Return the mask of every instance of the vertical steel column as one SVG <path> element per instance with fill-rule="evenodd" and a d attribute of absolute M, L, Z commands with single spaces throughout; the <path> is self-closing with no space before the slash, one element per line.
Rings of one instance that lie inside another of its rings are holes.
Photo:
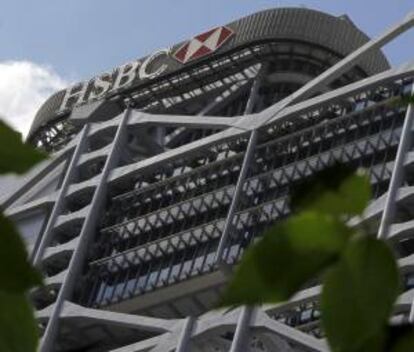
<path fill-rule="evenodd" d="M 174 352 L 189 352 L 188 345 L 190 341 L 193 328 L 195 322 L 195 318 L 193 317 L 188 317 L 185 322 L 179 340 L 177 347 Z"/>
<path fill-rule="evenodd" d="M 50 215 L 44 232 L 42 236 L 39 244 L 35 250 L 32 261 L 34 266 L 40 265 L 46 247 L 50 244 L 51 238 L 57 217 L 60 215 L 63 205 L 64 207 L 65 197 L 69 186 L 73 180 L 76 169 L 77 164 L 80 156 L 83 152 L 87 140 L 87 136 L 89 131 L 89 124 L 86 124 L 83 128 L 80 134 L 80 138 L 78 143 L 73 153 L 68 167 L 65 171 L 65 176 L 63 181 L 57 198 Z"/>
<path fill-rule="evenodd" d="M 414 118 L 414 104 L 410 104 L 407 111 L 407 115 L 406 119 L 411 121 L 410 128 L 410 132 L 411 132 L 412 122 Z M 414 324 L 414 300 L 412 301 L 408 319 L 408 321 L 412 324 Z M 414 96 L 414 83 L 411 91 L 411 95 Z M 410 145 L 412 141 L 411 140 L 411 134 L 410 135 L 410 139 L 409 143 Z"/>
<path fill-rule="evenodd" d="M 50 318 L 47 325 L 46 330 L 40 345 L 39 352 L 51 352 L 58 333 L 58 326 L 61 309 L 65 300 L 71 296 L 77 279 L 82 267 L 87 251 L 89 241 L 95 229 L 100 214 L 105 205 L 105 200 L 107 188 L 107 180 L 111 170 L 118 163 L 120 155 L 120 146 L 125 140 L 124 136 L 126 131 L 127 121 L 130 114 L 130 109 L 128 106 L 121 121 L 116 133 L 109 153 L 102 171 L 90 205 L 89 211 L 85 218 L 79 237 L 79 241 L 75 250 L 71 257 L 66 276 L 61 286 Z"/>
<path fill-rule="evenodd" d="M 251 131 L 249 142 L 245 154 L 238 180 L 235 189 L 232 201 L 229 209 L 224 227 L 216 253 L 214 261 L 219 267 L 223 265 L 222 258 L 223 254 L 232 225 L 232 223 L 237 207 L 250 164 L 256 146 L 258 131 L 255 129 Z M 266 70 L 266 65 L 264 65 L 253 83 L 244 113 L 244 115 L 250 114 L 253 110 L 254 105 L 257 101 L 258 91 L 261 84 L 264 73 Z"/>
<path fill-rule="evenodd" d="M 393 219 L 395 211 L 397 193 L 403 179 L 404 165 L 406 154 L 410 147 L 412 142 L 412 132 L 414 113 L 412 104 L 410 104 L 407 110 L 402 130 L 399 144 L 391 178 L 381 220 L 377 237 L 380 239 L 385 239 L 388 234 L 389 227 Z M 414 84 L 411 92 L 414 94 Z"/>
<path fill-rule="evenodd" d="M 257 141 L 257 137 L 258 133 L 256 129 L 252 130 L 247 148 L 243 162 L 239 176 L 235 189 L 232 201 L 229 209 L 224 227 L 216 253 L 215 258 L 215 262 L 219 267 L 223 265 L 223 253 L 227 244 L 228 237 L 233 224 L 232 224 L 234 216 L 236 212 L 240 197 L 243 190 L 244 183 L 248 172 Z"/>
<path fill-rule="evenodd" d="M 188 344 L 191 338 L 191 334 L 196 319 L 192 317 L 188 317 L 186 321 L 175 352 L 188 352 Z M 249 150 L 251 150 L 250 155 L 254 149 L 256 141 L 256 131 L 252 131 L 241 171 L 236 188 L 240 189 L 238 193 L 240 193 L 247 170 L 250 163 L 250 159 L 246 158 Z M 255 103 L 259 84 L 258 79 L 260 75 L 259 71 L 259 75 L 253 83 L 248 101 L 245 108 L 244 115 L 251 113 Z M 219 248 L 216 253 L 215 262 L 221 261 L 222 253 L 225 247 L 226 241 L 223 241 L 224 233 L 229 233 L 229 229 L 225 228 L 219 245 Z M 220 103 L 214 100 L 203 109 L 201 111 L 198 115 L 203 116 L 216 107 Z M 235 211 L 235 207 L 237 204 L 237 199 L 233 197 L 230 209 L 233 207 L 233 211 L 229 210 L 228 217 L 227 216 L 226 227 L 231 213 L 231 219 L 232 219 Z"/>
<path fill-rule="evenodd" d="M 248 333 L 249 327 L 253 312 L 255 308 L 246 306 L 242 307 L 235 333 L 230 350 L 230 352 L 248 352 L 249 350 L 248 341 Z"/>

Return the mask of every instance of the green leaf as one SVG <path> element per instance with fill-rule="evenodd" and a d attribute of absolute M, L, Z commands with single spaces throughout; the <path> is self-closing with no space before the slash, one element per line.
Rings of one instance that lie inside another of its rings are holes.
<path fill-rule="evenodd" d="M 414 351 L 414 333 L 412 330 L 411 333 L 402 336 L 393 344 L 392 349 L 385 351 L 398 352 L 410 352 Z"/>
<path fill-rule="evenodd" d="M 371 198 L 371 187 L 369 179 L 367 175 L 359 174 L 355 174 L 353 169 L 342 165 L 338 165 L 333 167 L 326 169 L 316 174 L 308 181 L 298 187 L 293 193 L 291 200 L 291 206 L 294 211 L 308 209 L 322 212 L 336 216 L 349 215 L 358 215 L 362 213 Z"/>
<path fill-rule="evenodd" d="M 387 336 L 387 342 L 384 349 L 384 352 L 410 352 L 414 351 L 414 326 L 411 324 L 403 324 L 395 326 L 389 326 Z"/>
<path fill-rule="evenodd" d="M 27 171 L 36 164 L 46 158 L 45 155 L 31 146 L 22 142 L 21 134 L 8 127 L 4 122 L 0 120 L 0 174 L 3 174 L 11 172 L 21 174 Z"/>
<path fill-rule="evenodd" d="M 402 96 L 397 99 L 397 100 L 393 102 L 393 105 L 398 107 L 405 106 L 412 104 L 414 104 L 414 95 L 410 95 L 408 96 Z"/>
<path fill-rule="evenodd" d="M 32 309 L 26 298 L 23 294 L 10 294 L 0 291 L 0 352 L 36 352 L 38 340 L 38 330 Z"/>
<path fill-rule="evenodd" d="M 231 282 L 222 299 L 221 305 L 232 305 L 270 303 L 275 303 L 289 299 L 292 295 L 306 283 L 317 275 L 328 265 L 334 262 L 345 246 L 351 234 L 351 230 L 342 223 L 332 216 L 314 212 L 305 212 L 299 215 L 293 216 L 285 222 L 270 229 L 257 244 L 251 247 L 244 256 Z"/>
<path fill-rule="evenodd" d="M 350 241 L 341 259 L 325 276 L 322 297 L 322 322 L 333 352 L 376 351 L 381 351 L 380 345 L 384 343 L 387 323 L 394 303 L 399 291 L 399 277 L 396 262 L 391 251 L 384 242 L 368 237 L 360 236 Z"/>
<path fill-rule="evenodd" d="M 407 96 L 403 98 L 403 102 L 405 102 L 407 104 L 414 104 L 414 95 L 409 95 L 411 96 Z"/>
<path fill-rule="evenodd" d="M 32 267 L 28 261 L 27 254 L 24 243 L 15 229 L 12 223 L 0 213 L 0 291 L 5 291 L 10 292 L 21 293 L 34 286 L 40 285 L 42 282 L 40 274 Z"/>

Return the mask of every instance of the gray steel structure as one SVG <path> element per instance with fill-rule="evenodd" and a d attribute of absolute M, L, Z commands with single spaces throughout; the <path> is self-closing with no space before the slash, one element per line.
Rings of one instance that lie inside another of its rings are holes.
<path fill-rule="evenodd" d="M 392 104 L 402 96 L 413 94 L 414 62 L 390 69 L 380 48 L 414 25 L 414 12 L 376 39 L 370 40 L 345 16 L 335 17 L 307 9 L 274 9 L 255 14 L 227 25 L 236 33 L 227 43 L 203 58 L 182 65 L 165 54 L 155 67 L 169 67 L 153 79 L 132 81 L 125 89 L 111 92 L 97 100 L 62 106 L 66 92 L 59 92 L 46 102 L 37 115 L 28 140 L 53 153 L 52 157 L 18 182 L 15 190 L 2 199 L 3 205 L 28 241 L 33 262 L 45 275 L 45 286 L 31 292 L 42 334 L 40 352 L 65 351 L 161 352 L 328 351 L 319 322 L 319 286 L 305 288 L 286 304 L 223 310 L 212 310 L 233 269 L 250 243 L 258 239 L 265 228 L 289 215 L 288 201 L 290 190 L 316 172 L 336 162 L 368 169 L 375 195 L 363 216 L 353 222 L 364 222 L 371 233 L 394 244 L 406 287 L 395 306 L 394 322 L 414 321 L 414 212 L 412 204 L 414 200 L 413 108 Z M 171 49 L 173 54 L 181 43 Z"/>

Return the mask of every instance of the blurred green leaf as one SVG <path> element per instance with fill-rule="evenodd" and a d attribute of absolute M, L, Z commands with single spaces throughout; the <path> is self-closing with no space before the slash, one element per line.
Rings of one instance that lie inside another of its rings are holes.
<path fill-rule="evenodd" d="M 5 291 L 10 292 L 21 293 L 34 286 L 40 285 L 42 282 L 40 274 L 32 267 L 28 261 L 25 245 L 11 222 L 0 213 L 0 291 Z"/>
<path fill-rule="evenodd" d="M 407 104 L 414 104 L 414 95 L 410 95 L 410 96 L 403 97 L 403 102 Z"/>
<path fill-rule="evenodd" d="M 387 343 L 384 351 L 399 352 L 410 352 L 414 351 L 414 326 L 411 324 L 404 324 L 402 325 L 394 326 L 390 326 L 388 329 Z"/>
<path fill-rule="evenodd" d="M 398 352 L 413 352 L 414 350 L 414 334 L 412 331 L 411 333 L 403 336 L 398 339 L 393 346 L 391 350 L 387 350 L 385 351 Z"/>
<path fill-rule="evenodd" d="M 25 296 L 27 289 L 42 284 L 41 275 L 29 264 L 25 245 L 16 231 L 11 221 L 4 217 L 0 211 L 0 352 L 35 352 L 37 348 L 38 335 L 37 326 L 32 309 Z M 11 173 L 23 173 L 39 162 L 45 159 L 45 155 L 29 145 L 23 143 L 21 135 L 9 127 L 2 121 L 0 121 L 0 174 Z"/>
<path fill-rule="evenodd" d="M 0 120 L 0 174 L 3 174 L 11 172 L 20 174 L 27 171 L 36 164 L 46 158 L 45 155 L 31 146 L 22 142 L 21 134 L 8 127 L 4 122 Z"/>
<path fill-rule="evenodd" d="M 32 309 L 26 298 L 23 294 L 11 294 L 0 291 L 0 352 L 35 352 L 37 348 L 38 338 L 38 330 Z"/>
<path fill-rule="evenodd" d="M 399 291 L 399 276 L 396 262 L 391 251 L 384 242 L 368 237 L 359 236 L 350 241 L 341 259 L 327 274 L 324 280 L 322 299 L 322 322 L 333 352 L 376 351 L 382 351 L 378 346 L 384 343 L 386 327 L 394 303 Z"/>
<path fill-rule="evenodd" d="M 414 104 L 414 95 L 410 95 L 408 96 L 403 96 L 399 97 L 396 101 L 393 102 L 393 105 L 397 107 L 404 107 L 411 104 Z"/>
<path fill-rule="evenodd" d="M 336 216 L 347 215 L 357 215 L 362 213 L 371 198 L 371 187 L 369 179 L 367 175 L 359 174 L 355 174 L 353 169 L 342 165 L 337 165 L 317 173 L 308 181 L 299 186 L 293 193 L 291 200 L 291 206 L 294 212 L 308 209 L 322 212 Z"/>
<path fill-rule="evenodd" d="M 314 212 L 304 212 L 299 215 L 293 216 L 281 224 L 270 229 L 257 244 L 248 249 L 241 262 L 230 285 L 224 294 L 221 305 L 227 306 L 246 304 L 258 304 L 268 302 L 276 303 L 288 299 L 307 282 L 319 274 L 321 270 L 336 260 L 339 254 L 345 246 L 351 234 L 351 230 L 342 223 L 332 216 Z"/>
<path fill-rule="evenodd" d="M 336 191 L 342 183 L 346 179 L 354 174 L 355 170 L 347 166 L 340 164 L 336 164 L 314 174 L 305 181 L 299 184 L 292 189 L 291 200 L 291 206 L 294 211 L 300 211 L 309 208 L 314 204 L 315 200 L 319 198 L 322 193 L 329 191 Z"/>

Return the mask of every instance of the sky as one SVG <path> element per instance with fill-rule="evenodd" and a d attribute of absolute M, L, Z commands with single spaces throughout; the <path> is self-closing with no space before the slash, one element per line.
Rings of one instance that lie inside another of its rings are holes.
<path fill-rule="evenodd" d="M 26 134 L 37 109 L 52 93 L 77 81 L 84 80 L 160 49 L 189 38 L 215 26 L 222 25 L 246 15 L 269 8 L 282 7 L 304 7 L 320 10 L 338 16 L 346 13 L 365 33 L 372 37 L 380 34 L 388 27 L 405 17 L 410 11 L 414 11 L 414 0 L 408 0 L 197 0 L 35 0 L 1 0 L 0 23 L 0 113 L 11 125 Z M 414 28 L 383 49 L 392 64 L 397 65 L 414 59 Z"/>

